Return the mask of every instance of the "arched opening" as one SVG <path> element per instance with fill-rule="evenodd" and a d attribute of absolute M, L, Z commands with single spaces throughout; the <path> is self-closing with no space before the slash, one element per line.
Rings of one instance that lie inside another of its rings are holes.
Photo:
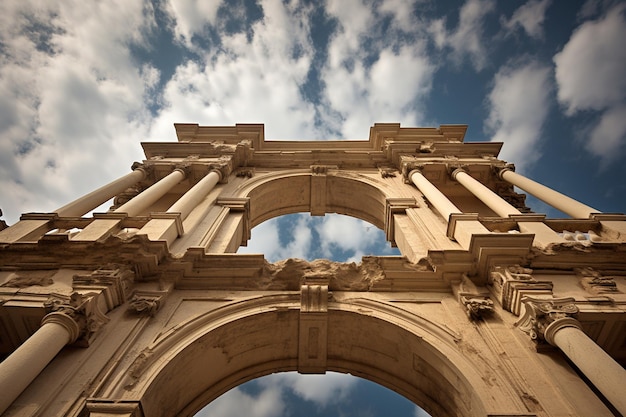
<path fill-rule="evenodd" d="M 132 398 L 139 394 L 146 415 L 157 417 L 174 415 L 191 416 L 225 392 L 252 379 L 278 372 L 297 371 L 298 365 L 299 294 L 283 294 L 229 305 L 192 320 L 165 334 L 149 349 L 151 356 L 142 360 L 134 372 L 135 382 L 125 384 L 125 396 Z M 445 329 L 418 317 L 408 319 L 392 306 L 364 300 L 329 305 L 327 340 L 328 352 L 325 370 L 352 374 L 369 380 L 393 390 L 437 417 L 486 415 L 481 399 L 491 395 L 496 386 L 486 385 L 479 372 L 455 349 L 454 336 Z"/>
<path fill-rule="evenodd" d="M 238 253 L 263 253 L 266 259 L 271 262 L 289 258 L 298 258 L 307 260 L 324 259 L 341 262 L 360 262 L 362 257 L 371 255 L 382 256 L 400 256 L 400 251 L 390 245 L 381 229 L 363 220 L 339 214 L 328 214 L 324 216 L 311 216 L 306 213 L 299 213 L 280 216 L 267 220 L 253 228 L 247 245 L 239 248 Z"/>
<path fill-rule="evenodd" d="M 407 399 L 390 390 L 370 381 L 347 374 L 329 372 L 323 375 L 305 375 L 291 372 L 260 377 L 232 389 L 209 404 L 196 414 L 196 417 L 221 417 L 239 415 L 245 415 L 253 417 L 294 416 L 323 417 L 343 415 L 377 417 L 391 416 L 404 417 L 429 417 L 427 413 Z"/>

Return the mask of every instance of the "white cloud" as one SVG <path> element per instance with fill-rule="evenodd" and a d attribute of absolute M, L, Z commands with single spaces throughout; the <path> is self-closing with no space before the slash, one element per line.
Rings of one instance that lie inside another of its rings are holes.
<path fill-rule="evenodd" d="M 593 129 L 589 130 L 587 148 L 593 153 L 607 160 L 614 159 L 616 153 L 626 141 L 626 135 L 623 118 L 626 101 L 626 50 L 622 45 L 626 37 L 626 20 L 625 15 L 626 5 L 621 4 L 614 7 L 602 18 L 584 23 L 576 30 L 561 52 L 554 56 L 559 102 L 564 106 L 566 115 L 572 116 L 583 111 L 590 111 L 600 112 L 598 116 L 599 120 Z"/>
<path fill-rule="evenodd" d="M 541 138 L 542 127 L 549 111 L 549 99 L 551 88 L 550 68 L 533 61 L 522 63 L 512 63 L 500 69 L 495 76 L 493 87 L 488 97 L 490 109 L 489 117 L 486 123 L 487 130 L 492 133 L 491 140 L 504 142 L 500 158 L 515 162 L 520 171 L 537 160 L 540 155 L 538 145 Z"/>
<path fill-rule="evenodd" d="M 263 386 L 268 388 L 273 387 L 279 387 L 284 390 L 287 389 L 291 391 L 302 399 L 314 402 L 317 406 L 322 407 L 332 404 L 337 404 L 347 398 L 347 397 L 355 387 L 359 379 L 349 374 L 345 374 L 332 372 L 317 375 L 315 374 L 305 375 L 292 372 L 280 373 L 270 375 L 260 380 Z"/>
<path fill-rule="evenodd" d="M 34 1 L 5 1 L 0 4 L 0 42 L 4 48 L 0 68 L 0 109 L 11 109 L 3 116 L 0 164 L 0 187 L 3 191 L 3 207 L 6 218 L 12 223 L 21 212 L 53 210 L 76 196 L 89 191 L 128 171 L 132 158 L 142 158 L 137 138 L 144 136 L 148 113 L 143 100 L 145 91 L 159 74 L 148 66 L 138 69 L 131 56 L 130 46 L 144 45 L 145 36 L 154 27 L 151 6 L 138 0 L 95 3 L 52 1 L 43 3 Z"/>
<path fill-rule="evenodd" d="M 192 46 L 191 40 L 194 35 L 198 34 L 202 34 L 204 27 L 210 24 L 215 24 L 219 7 L 222 5 L 222 0 L 203 1 L 201 0 L 169 0 L 166 5 L 168 11 L 172 16 L 174 21 L 173 25 L 175 34 L 179 40 L 189 47 Z"/>
<path fill-rule="evenodd" d="M 250 31 L 253 35 L 249 39 L 247 33 L 221 34 L 221 48 L 202 52 L 200 62 L 188 61 L 178 66 L 174 75 L 165 87 L 163 94 L 165 104 L 153 126 L 150 136 L 161 138 L 171 135 L 171 125 L 173 121 L 205 124 L 264 123 L 266 127 L 266 137 L 273 139 L 311 139 L 318 135 L 314 122 L 315 110 L 313 105 L 303 100 L 301 89 L 306 80 L 313 54 L 308 31 L 306 10 L 300 10 L 275 0 L 267 0 L 261 3 L 266 17 L 254 23 Z"/>
<path fill-rule="evenodd" d="M 434 19 L 430 24 L 428 29 L 437 47 L 441 49 L 449 47 L 452 51 L 451 57 L 456 64 L 460 66 L 466 56 L 470 59 L 475 69 L 478 71 L 482 70 L 487 64 L 487 53 L 483 36 L 484 18 L 493 11 L 495 4 L 494 0 L 467 0 L 460 11 L 459 24 L 455 30 L 449 31 L 446 28 L 446 18 Z"/>
<path fill-rule="evenodd" d="M 540 39 L 544 36 L 543 27 L 546 11 L 552 0 L 530 0 L 518 8 L 509 20 L 503 19 L 502 23 L 504 27 L 513 32 L 517 28 L 523 29 L 527 34 L 529 36 L 536 39 Z"/>
<path fill-rule="evenodd" d="M 418 39 L 408 45 L 402 40 L 400 33 L 391 33 L 382 38 L 373 28 L 379 27 L 381 16 L 389 15 L 389 4 L 379 10 L 362 5 L 359 1 L 356 8 L 353 2 L 329 2 L 328 13 L 340 22 L 338 30 L 333 34 L 328 50 L 328 60 L 320 73 L 325 84 L 323 116 L 331 131 L 338 132 L 342 138 L 363 139 L 367 137 L 369 126 L 376 122 L 400 122 L 406 125 L 417 125 L 424 119 L 418 107 L 430 93 L 435 66 L 426 53 L 423 41 Z M 395 12 L 393 25 L 397 23 L 400 28 L 408 26 L 407 17 Z"/>
<path fill-rule="evenodd" d="M 212 402 L 206 407 L 196 414 L 197 417 L 226 417 L 237 416 L 258 417 L 272 417 L 284 415 L 285 405 L 283 394 L 284 387 L 276 386 L 267 386 L 256 395 L 250 395 L 238 388 L 232 389 Z"/>
<path fill-rule="evenodd" d="M 358 262 L 363 254 L 370 245 L 376 241 L 378 229 L 370 224 L 361 220 L 344 216 L 332 215 L 324 217 L 320 223 L 315 226 L 320 238 L 322 252 L 325 257 L 332 257 L 332 253 L 335 247 L 339 247 L 343 251 L 352 251 L 356 253 L 352 258 Z"/>
<path fill-rule="evenodd" d="M 252 231 L 252 236 L 247 247 L 241 247 L 237 253 L 263 253 L 268 261 L 273 262 L 289 258 L 310 259 L 312 238 L 311 226 L 312 218 L 307 214 L 298 214 L 290 219 L 296 222 L 291 229 L 290 240 L 285 244 L 281 244 L 279 236 L 279 228 L 288 229 L 284 223 L 280 224 L 281 217 L 268 220 L 255 227 Z"/>

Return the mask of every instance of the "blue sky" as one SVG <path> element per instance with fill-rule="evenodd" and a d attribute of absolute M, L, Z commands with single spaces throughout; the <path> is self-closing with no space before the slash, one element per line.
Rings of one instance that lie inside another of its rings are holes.
<path fill-rule="evenodd" d="M 626 88 L 626 2 L 605 0 L 532 0 L 388 1 L 110 0 L 105 2 L 60 0 L 3 0 L 0 4 L 0 203 L 5 222 L 14 223 L 22 212 L 47 212 L 127 172 L 133 161 L 142 159 L 141 140 L 175 140 L 173 122 L 225 125 L 237 123 L 264 123 L 267 139 L 367 139 L 370 126 L 377 122 L 400 122 L 404 126 L 437 126 L 441 124 L 469 124 L 466 141 L 504 141 L 501 158 L 515 163 L 519 172 L 606 212 L 624 212 L 626 188 Z M 273 260 L 294 256 L 311 259 L 319 256 L 356 261 L 365 253 L 389 253 L 379 241 L 380 231 L 361 222 L 330 216 L 315 218 L 299 215 L 264 223 L 255 229 L 248 250 L 263 251 Z M 554 218 L 562 215 L 531 198 L 529 206 Z"/>

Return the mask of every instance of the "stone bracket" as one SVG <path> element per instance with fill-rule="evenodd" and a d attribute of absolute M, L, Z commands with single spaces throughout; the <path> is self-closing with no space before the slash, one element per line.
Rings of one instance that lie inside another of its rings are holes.
<path fill-rule="evenodd" d="M 152 212 L 149 216 L 153 219 L 167 219 L 174 220 L 174 222 L 178 236 L 182 236 L 184 234 L 184 230 L 183 226 L 182 217 L 180 212 Z"/>
<path fill-rule="evenodd" d="M 328 280 L 322 280 L 315 282 L 317 280 L 307 280 L 301 287 L 301 304 L 299 328 L 298 372 L 304 374 L 321 373 L 325 373 L 327 365 L 328 309 Z"/>

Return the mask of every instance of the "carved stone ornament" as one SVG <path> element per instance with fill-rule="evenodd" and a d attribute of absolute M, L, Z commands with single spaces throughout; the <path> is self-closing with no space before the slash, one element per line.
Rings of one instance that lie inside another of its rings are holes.
<path fill-rule="evenodd" d="M 248 178 L 252 178 L 254 175 L 254 168 L 240 168 L 235 172 L 236 177 Z"/>
<path fill-rule="evenodd" d="M 382 178 L 392 178 L 396 176 L 396 174 L 397 170 L 393 167 L 378 167 L 379 171 Z"/>
<path fill-rule="evenodd" d="M 44 306 L 48 314 L 43 321 L 44 323 L 49 316 L 61 314 L 71 319 L 77 326 L 78 330 L 78 334 L 76 338 L 76 343 L 81 346 L 88 346 L 90 340 L 93 336 L 109 319 L 99 309 L 97 303 L 97 294 L 82 294 L 74 291 L 69 298 L 58 294 L 53 294 L 44 302 Z"/>
<path fill-rule="evenodd" d="M 604 276 L 599 272 L 591 268 L 581 268 L 576 270 L 577 275 L 580 277 L 580 281 L 583 288 L 592 294 L 596 295 L 603 294 L 612 294 L 621 293 L 618 289 L 615 280 L 613 276 Z"/>
<path fill-rule="evenodd" d="M 330 166 L 324 165 L 313 165 L 310 167 L 311 169 L 312 174 L 317 175 L 326 175 L 328 171 L 329 167 Z"/>
<path fill-rule="evenodd" d="M 151 296 L 147 295 L 135 294 L 129 303 L 129 310 L 134 311 L 135 313 L 148 315 L 152 317 L 156 314 L 159 309 L 161 305 L 161 296 Z"/>
<path fill-rule="evenodd" d="M 493 313 L 493 309 L 494 305 L 492 300 L 488 296 L 484 295 L 476 294 L 463 293 L 459 294 L 461 303 L 466 307 L 468 316 L 472 320 L 477 320 L 484 317 L 486 315 Z"/>
<path fill-rule="evenodd" d="M 573 316 L 578 313 L 579 310 L 575 303 L 573 298 L 548 299 L 525 297 L 523 303 L 525 308 L 524 313 L 520 319 L 516 324 L 520 329 L 529 334 L 532 340 L 538 343 L 547 342 L 553 345 L 552 337 L 557 330 L 562 327 L 562 324 L 572 325 L 579 328 L 580 326 Z"/>

